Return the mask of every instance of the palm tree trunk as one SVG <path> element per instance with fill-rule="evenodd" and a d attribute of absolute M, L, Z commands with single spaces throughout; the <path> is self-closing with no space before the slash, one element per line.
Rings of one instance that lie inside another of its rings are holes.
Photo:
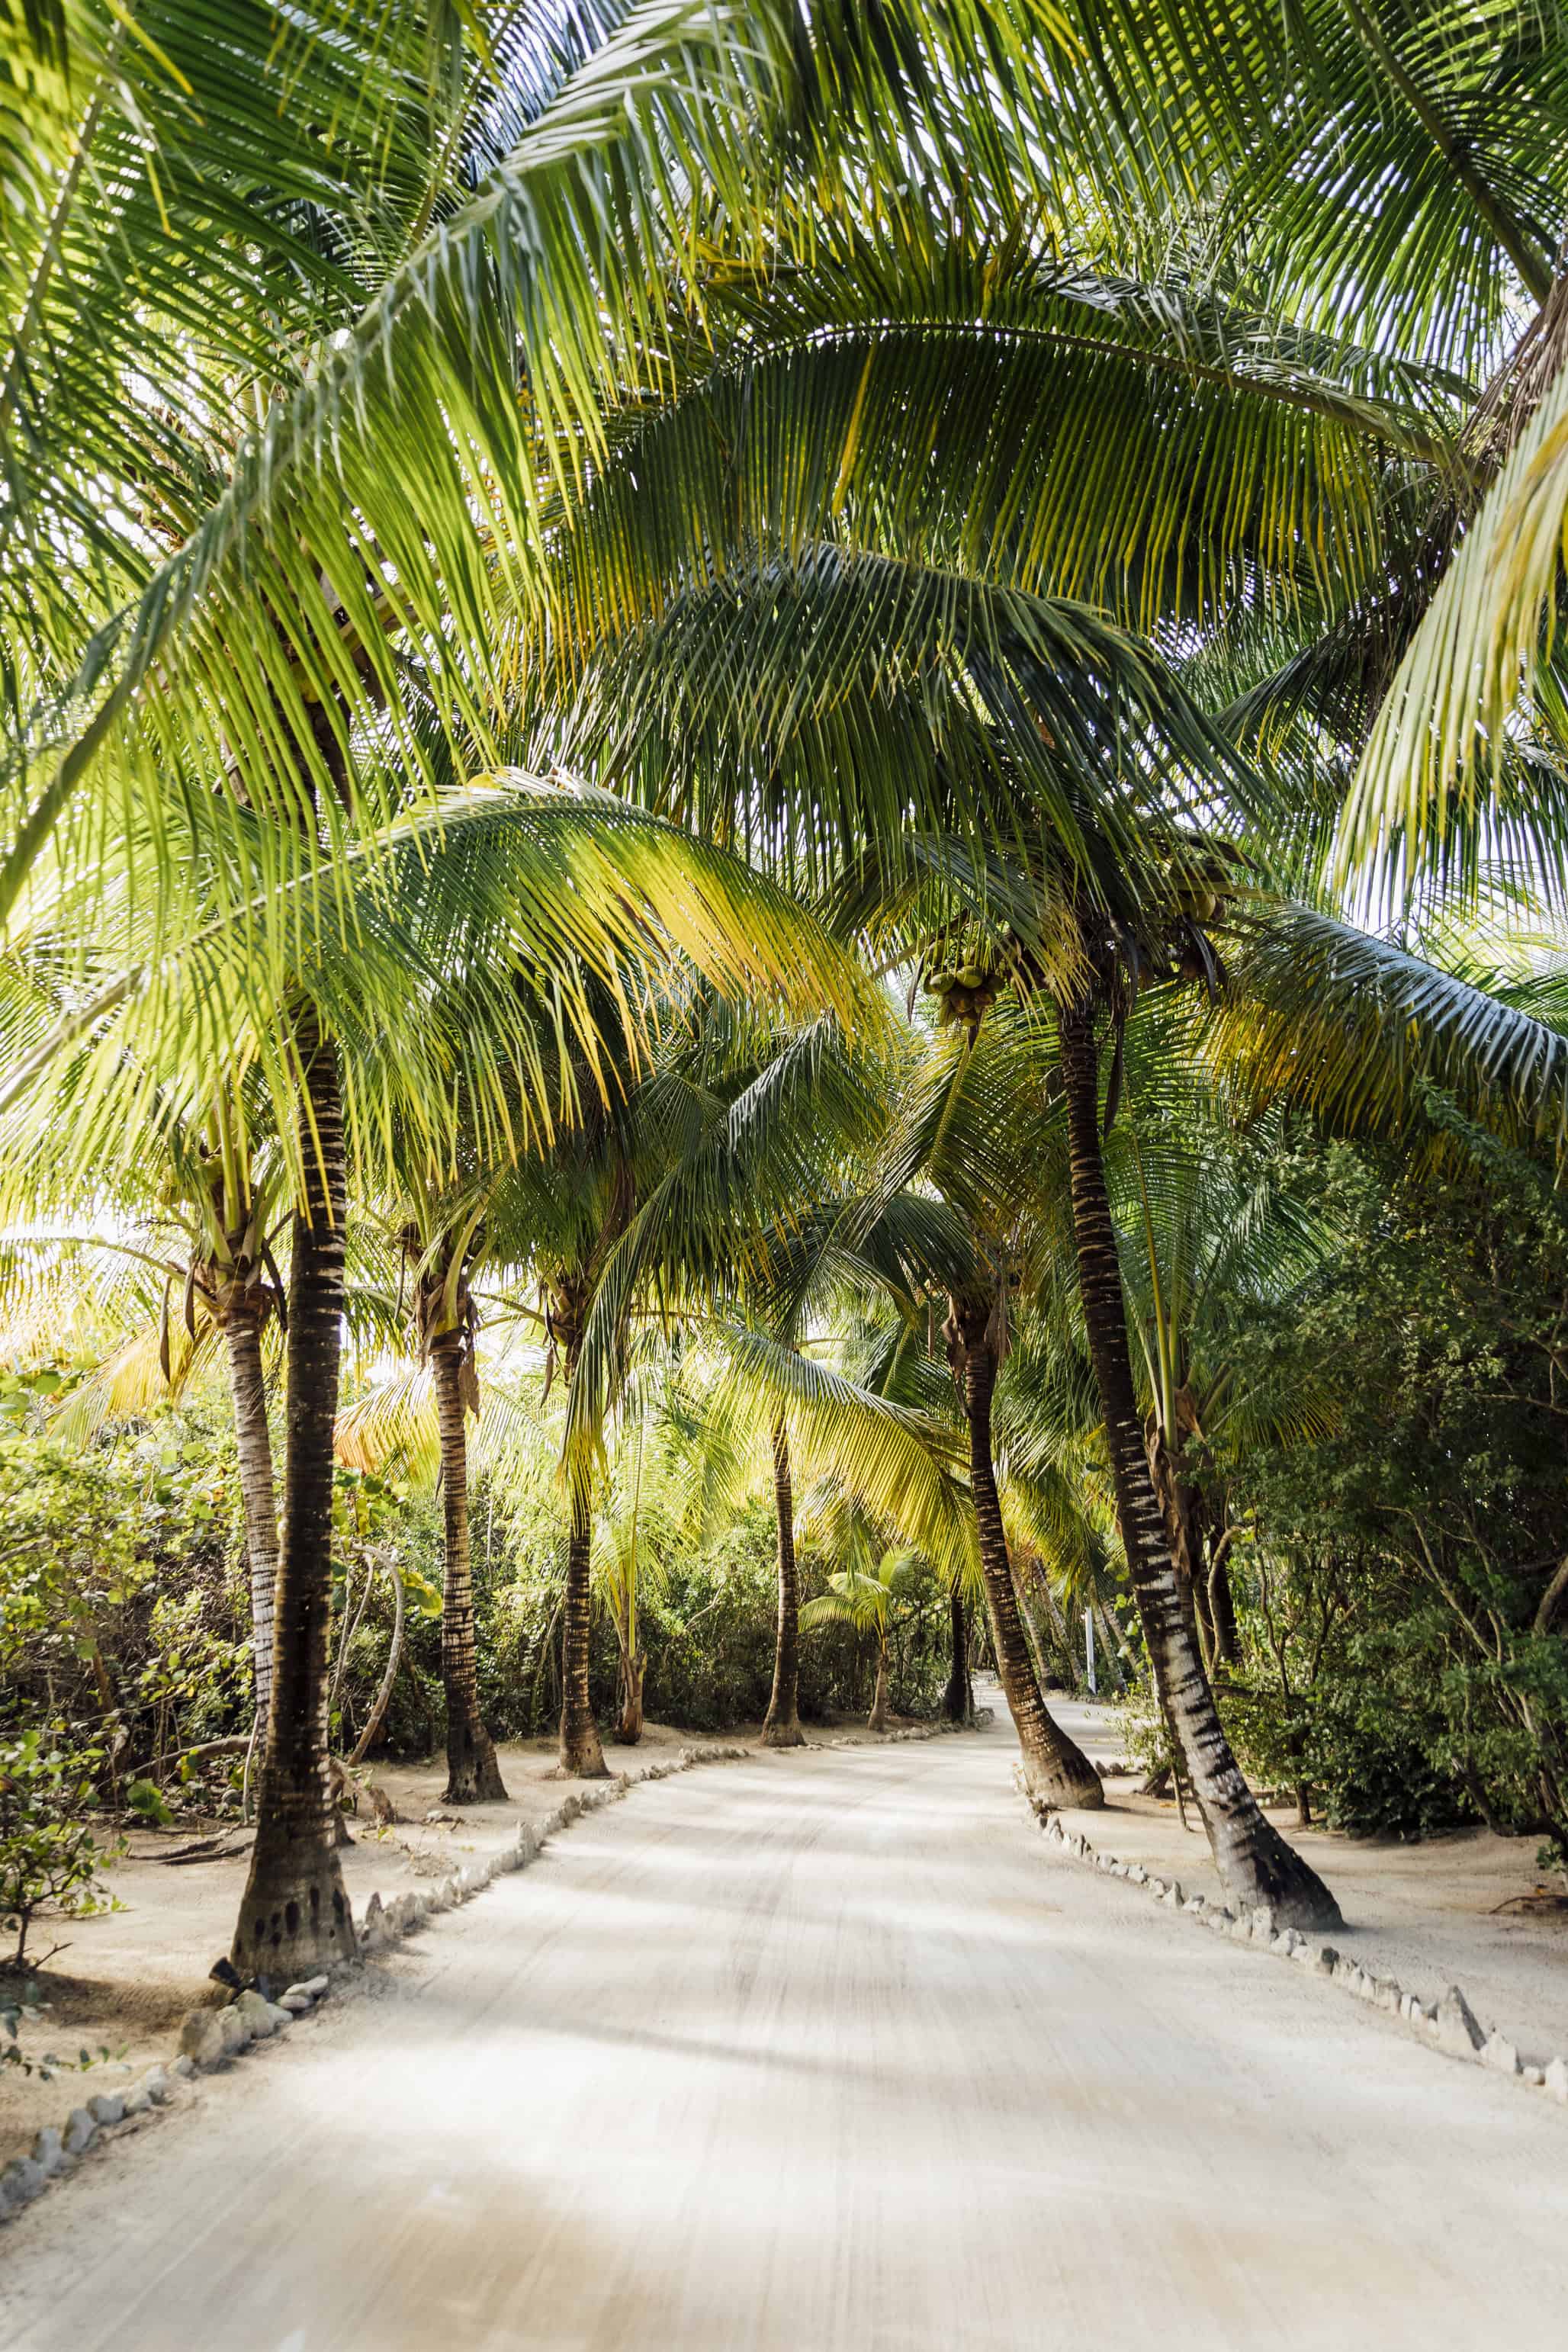
<path fill-rule="evenodd" d="M 1020 1743 L 1026 1783 L 1031 1794 L 1050 1804 L 1091 1809 L 1104 1806 L 1104 1790 L 1090 1761 L 1053 1719 L 1046 1706 L 1028 1647 L 1013 1579 L 994 1472 L 992 1434 L 992 1402 L 996 1370 L 995 1352 L 988 1334 L 989 1301 L 953 1298 L 948 1328 L 961 1374 L 969 1439 L 971 1482 L 982 1567 L 999 1676 Z"/>
<path fill-rule="evenodd" d="M 448 1778 L 443 1801 L 458 1805 L 507 1800 L 493 1742 L 482 1720 L 478 1694 L 470 1551 L 466 1416 L 462 1373 L 467 1335 L 461 1328 L 440 1334 L 430 1342 L 430 1360 L 437 1403 L 445 1528 L 445 1566 L 442 1626 L 442 1664 L 446 1702 Z"/>
<path fill-rule="evenodd" d="M 1200 1605 L 1193 1570 L 1193 1546 L 1188 1498 L 1181 1475 L 1178 1451 L 1154 1423 L 1146 1432 L 1145 1449 L 1152 1486 L 1161 1507 L 1183 1611 L 1208 1672 L 1212 1668 L 1213 1648 L 1205 1640 L 1205 1608 Z"/>
<path fill-rule="evenodd" d="M 771 1697 L 762 1733 L 762 1745 L 773 1748 L 788 1748 L 806 1744 L 798 1720 L 799 1589 L 794 1538 L 793 1485 L 786 1424 L 782 1412 L 774 1419 L 772 1434 L 777 1536 L 777 1615 L 774 1675 Z"/>
<path fill-rule="evenodd" d="M 241 1294 L 225 1302 L 224 1330 L 233 1405 L 252 1612 L 253 1686 L 258 1740 L 264 1736 L 270 1699 L 279 1547 L 276 1498 L 262 1355 L 260 1317 Z"/>
<path fill-rule="evenodd" d="M 1235 1667 L 1239 1656 L 1239 1636 L 1235 1610 L 1235 1605 L 1225 1550 L 1216 1546 L 1213 1550 L 1207 1574 L 1210 1620 L 1214 1629 L 1216 1660 L 1226 1668 Z"/>
<path fill-rule="evenodd" d="M 968 1633 L 963 1599 L 955 1584 L 950 1595 L 951 1667 L 943 1700 L 943 1712 L 948 1720 L 954 1723 L 968 1723 L 973 1719 L 973 1706 L 967 1655 Z"/>
<path fill-rule="evenodd" d="M 336 1050 L 307 1013 L 297 1024 L 296 1041 L 305 1084 L 300 1138 L 305 1186 L 293 1227 L 288 1340 L 284 1506 L 278 1575 L 270 1703 L 259 1785 L 258 1830 L 232 1948 L 233 1963 L 241 1974 L 280 1986 L 356 1954 L 353 1925 L 335 1848 L 335 1815 L 331 1794 L 328 1709 L 334 1433 L 339 1391 L 346 1188 L 342 1106 Z"/>
<path fill-rule="evenodd" d="M 574 1470 L 563 1621 L 563 1708 L 560 1728 L 559 1769 L 567 1776 L 582 1778 L 609 1778 L 592 1709 L 589 1679 L 591 1646 L 591 1502 L 586 1470 Z"/>
<path fill-rule="evenodd" d="M 1212 1536 L 1212 1517 L 1206 1495 L 1192 1486 L 1184 1472 L 1182 1446 L 1178 1444 L 1172 1457 L 1175 1521 L 1184 1540 L 1184 1557 L 1178 1561 L 1189 1581 L 1206 1670 L 1214 1682 L 1221 1659 L 1219 1634 L 1214 1609 L 1214 1598 L 1206 1564 L 1207 1545 Z"/>
<path fill-rule="evenodd" d="M 1100 1134 L 1099 1055 L 1094 1034 L 1092 995 L 1088 991 L 1058 1008 L 1058 1031 L 1068 1126 L 1071 1194 L 1084 1319 L 1104 1421 L 1123 1543 L 1158 1691 L 1194 1789 L 1221 1879 L 1227 1892 L 1250 1903 L 1270 1903 L 1281 1924 L 1321 1927 L 1342 1923 L 1331 1892 L 1266 1819 L 1229 1748 L 1179 1586 L 1160 1504 L 1153 1490 L 1134 1392 L 1116 1239 L 1106 1187 Z"/>
<path fill-rule="evenodd" d="M 868 1719 L 868 1729 L 877 1733 L 885 1733 L 889 1727 L 888 1661 L 885 1638 L 880 1638 L 879 1643 L 877 1675 L 872 1706 Z"/>
<path fill-rule="evenodd" d="M 617 1744 L 635 1746 L 640 1742 L 644 1727 L 644 1681 L 646 1671 L 646 1653 L 639 1647 L 635 1651 L 623 1645 L 621 1659 L 622 1681 L 621 1712 L 613 1736 Z"/>

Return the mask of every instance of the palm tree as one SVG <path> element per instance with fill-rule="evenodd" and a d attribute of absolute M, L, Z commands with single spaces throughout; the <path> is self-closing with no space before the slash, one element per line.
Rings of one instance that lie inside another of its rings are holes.
<path fill-rule="evenodd" d="M 180 1129 L 165 1138 L 165 1177 L 150 1200 L 142 1172 L 114 1202 L 125 1227 L 121 1235 L 85 1232 L 49 1235 L 36 1248 L 19 1237 L 11 1274 L 65 1314 L 100 1290 L 101 1269 L 114 1265 L 142 1279 L 114 1305 L 115 1341 L 97 1374 L 73 1396 L 60 1431 L 79 1442 L 95 1434 L 101 1418 L 146 1402 L 159 1383 L 172 1393 L 194 1376 L 213 1331 L 223 1340 L 233 1410 L 251 1606 L 253 1680 L 258 1738 L 264 1727 L 269 1697 L 278 1524 L 263 1340 L 269 1323 L 283 1313 L 283 1285 L 272 1255 L 266 1177 L 255 1138 L 237 1145 L 224 1096 L 216 1094 L 195 1138 Z M 36 1152 L 5 1158 L 0 1177 L 8 1213 L 22 1220 L 44 1207 L 93 1211 L 103 1205 L 96 1184 L 82 1190 L 80 1170 Z M 183 1293 L 185 1341 L 176 1366 L 170 1299 L 176 1287 Z M 161 1307 L 144 1294 L 147 1274 L 156 1276 Z"/>
<path fill-rule="evenodd" d="M 811 1130 L 811 1167 L 802 1168 L 800 1191 L 815 1202 L 814 1213 L 803 1218 L 801 1199 L 791 1202 L 787 1228 L 770 1237 L 763 1266 L 747 1284 L 747 1307 L 761 1328 L 787 1349 L 798 1351 L 809 1315 L 829 1304 L 833 1286 L 868 1270 L 854 1258 L 842 1221 L 826 1203 L 873 1147 L 884 1116 L 886 1061 L 861 1044 L 856 1051 L 826 1050 L 818 1059 L 815 1078 L 816 1099 Z M 782 1404 L 773 1412 L 770 1438 L 775 1521 L 778 1594 L 773 1683 L 762 1732 L 762 1745 L 782 1749 L 805 1744 L 798 1712 L 799 1580 L 795 1540 L 795 1492 L 787 1412 Z"/>
<path fill-rule="evenodd" d="M 302 1969 L 354 1958 L 358 1948 L 336 1851 L 335 1816 L 329 1768 L 328 1692 L 334 1426 L 339 1390 L 347 1187 L 337 1049 L 310 1012 L 294 1024 L 300 1074 L 300 1150 L 306 1171 L 292 1225 L 286 1366 L 287 1408 L 283 1517 L 277 1580 L 271 1700 L 261 1772 L 257 1833 L 233 1941 L 234 1963 L 249 1974 L 292 1980 Z"/>
<path fill-rule="evenodd" d="M 281 908 L 266 899 L 265 866 L 232 916 L 216 911 L 185 958 L 140 954 L 139 911 L 103 947 L 124 953 L 124 977 L 91 1021 L 57 1020 L 54 1057 L 15 1119 L 17 1140 L 45 1127 L 57 1151 L 111 1173 L 209 1096 L 212 1066 L 249 1072 L 277 1133 L 280 1181 L 294 1193 L 287 1366 L 287 1436 L 271 1707 L 260 1777 L 260 1827 L 236 1943 L 236 1964 L 246 1973 L 294 1973 L 345 1948 L 327 1786 L 325 1648 L 331 1591 L 331 1473 L 342 1297 L 345 1089 L 357 1157 L 372 1167 L 390 1134 L 415 1137 L 436 1169 L 450 1165 L 458 1123 L 482 1150 L 517 1150 L 539 1120 L 572 1115 L 572 1093 L 539 1085 L 561 1038 L 580 1044 L 591 1069 L 599 1017 L 616 1024 L 629 1052 L 639 1045 L 627 976 L 657 951 L 664 917 L 710 970 L 767 989 L 787 963 L 824 966 L 818 933 L 781 898 L 722 856 L 598 803 L 511 786 L 449 798 L 435 828 L 414 817 L 360 858 L 332 859 L 331 892 L 281 884 Z"/>
<path fill-rule="evenodd" d="M 851 1563 L 828 1574 L 827 1589 L 805 1603 L 800 1612 L 800 1631 L 808 1633 L 820 1623 L 841 1622 L 873 1635 L 876 1646 L 876 1677 L 868 1728 L 880 1734 L 889 1729 L 888 1675 L 889 1640 L 893 1611 L 899 1601 L 918 1601 L 930 1594 L 931 1571 L 918 1555 L 900 1547 L 889 1547 L 878 1554 L 864 1529 L 857 1527 L 850 1537 Z"/>
<path fill-rule="evenodd" d="M 1022 1749 L 1024 1773 L 1032 1794 L 1048 1803 L 1097 1807 L 1104 1792 L 1092 1765 L 1047 1708 L 1025 1631 L 1006 1537 L 995 1463 L 993 1407 L 998 1373 L 1008 1351 L 1010 1318 L 1016 1311 L 1031 1173 L 1016 1062 L 984 1028 L 976 976 L 973 1026 L 911 1056 L 874 1206 L 890 1252 L 903 1258 L 930 1299 L 946 1304 L 942 1333 L 964 1433 L 982 1574 L 998 1674 Z M 942 1211 L 915 1207 L 913 1230 L 899 1189 L 916 1178 L 936 1190 Z M 864 1244 L 868 1252 L 879 1245 L 874 1232 Z"/>
<path fill-rule="evenodd" d="M 788 1748 L 805 1744 L 798 1711 L 800 1609 L 798 1569 L 795 1551 L 795 1503 L 787 1422 L 782 1411 L 774 1414 L 770 1432 L 776 1532 L 777 1584 L 778 1590 L 773 1675 L 761 1738 L 763 1747 Z"/>
<path fill-rule="evenodd" d="M 448 1777 L 443 1801 L 458 1804 L 504 1800 L 507 1794 L 491 1738 L 483 1722 L 479 1701 L 469 1538 L 467 1417 L 480 1408 L 475 1347 L 479 1317 L 468 1281 L 474 1217 L 464 1218 L 455 1233 L 431 1218 L 426 1202 L 426 1217 L 405 1229 L 404 1250 L 415 1258 L 415 1322 L 418 1354 L 431 1367 L 437 1414 L 445 1542 L 442 1628 L 442 1658 Z M 427 1241 L 425 1227 L 433 1222 L 437 1228 Z"/>
<path fill-rule="evenodd" d="M 668 1325 L 736 1299 L 748 1257 L 759 1263 L 820 1153 L 828 1094 L 822 1073 L 847 1065 L 823 1042 L 837 1027 L 831 1020 L 781 1035 L 758 1022 L 736 1024 L 709 1001 L 667 1002 L 658 1017 L 664 1041 L 646 1067 L 607 1062 L 603 1096 L 544 1152 L 524 1156 L 500 1174 L 485 1204 L 492 1244 L 531 1269 L 542 1289 L 547 1333 L 567 1391 L 567 1432 L 563 1460 L 569 1508 L 561 1769 L 589 1778 L 605 1770 L 589 1694 L 594 1496 L 607 1417 L 626 1389 L 635 1325 L 641 1315 Z"/>

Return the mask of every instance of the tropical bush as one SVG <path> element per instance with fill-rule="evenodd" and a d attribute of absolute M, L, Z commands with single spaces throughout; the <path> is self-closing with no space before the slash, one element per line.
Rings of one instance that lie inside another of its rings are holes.
<path fill-rule="evenodd" d="M 53 1724 L 0 1743 L 0 1927 L 16 1937 L 15 1948 L 0 1964 L 19 1972 L 26 1966 L 29 1932 L 39 1916 L 82 1917 L 104 1907 L 108 1900 L 96 1886 L 105 1854 L 83 1818 L 93 1800 L 95 1775 L 102 1759 L 100 1751 L 71 1745 L 65 1726 Z"/>
<path fill-rule="evenodd" d="M 1542 1159 L 1500 1148 L 1456 1160 L 1434 1124 L 1421 1151 L 1339 1148 L 1317 1155 L 1325 1249 L 1311 1279 L 1276 1312 L 1252 1312 L 1235 1335 L 1238 1376 L 1286 1427 L 1289 1398 L 1319 1397 L 1319 1427 L 1252 1447 L 1223 1466 L 1231 1508 L 1248 1522 L 1232 1576 L 1242 1600 L 1246 1660 L 1226 1706 L 1253 1766 L 1275 1787 L 1315 1786 L 1332 1822 L 1405 1836 L 1482 1817 L 1508 1833 L 1537 1833 L 1563 1855 L 1568 1837 L 1568 1601 L 1559 1571 L 1568 1549 L 1568 1495 L 1561 1475 L 1562 1343 L 1568 1307 L 1568 1213 Z"/>

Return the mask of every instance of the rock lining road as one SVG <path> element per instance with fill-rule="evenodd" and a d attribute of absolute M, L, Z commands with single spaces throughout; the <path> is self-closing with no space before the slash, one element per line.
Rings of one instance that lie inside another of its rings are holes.
<path fill-rule="evenodd" d="M 191 2109 L 106 2149 L 0 2236 L 0 2344 L 14 2352 L 924 2352 L 954 2347 L 1308 2352 L 1358 2340 L 1387 2352 L 1560 2352 L 1568 2325 L 1568 2118 L 1412 2043 L 1390 2023 L 1261 1957 L 1194 1934 L 1123 1885 L 1052 1862 L 1010 1790 L 1012 1739 L 1003 1725 L 971 1738 L 757 1760 L 678 1780 L 581 1822 L 535 1864 L 431 1929 L 295 2032 L 204 2084 Z"/>

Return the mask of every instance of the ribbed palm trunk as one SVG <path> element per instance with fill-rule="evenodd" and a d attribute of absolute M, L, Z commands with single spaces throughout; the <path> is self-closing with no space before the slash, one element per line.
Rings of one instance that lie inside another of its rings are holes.
<path fill-rule="evenodd" d="M 1226 1668 L 1235 1666 L 1239 1655 L 1239 1636 L 1225 1552 L 1216 1546 L 1212 1551 L 1205 1579 L 1216 1663 Z"/>
<path fill-rule="evenodd" d="M 1052 1805 L 1097 1808 L 1104 1804 L 1103 1789 L 1091 1763 L 1048 1714 L 1028 1648 L 1011 1568 L 993 1462 L 992 1404 L 997 1366 L 989 1331 L 989 1302 L 954 1298 L 949 1324 L 950 1339 L 954 1339 L 969 1436 L 972 1496 L 976 1517 L 980 1556 L 998 1674 L 1021 1747 L 1026 1784 L 1031 1794 Z"/>
<path fill-rule="evenodd" d="M 590 1688 L 592 1612 L 591 1564 L 592 1509 L 591 1471 L 585 1459 L 570 1465 L 570 1510 L 565 1591 L 563 1595 L 562 1660 L 563 1699 L 559 1735 L 559 1771 L 568 1776 L 591 1779 L 610 1777 L 592 1709 Z M 580 1276 L 562 1275 L 552 1286 L 550 1326 L 552 1343 L 562 1350 L 568 1393 L 574 1385 L 588 1301 L 586 1284 Z"/>
<path fill-rule="evenodd" d="M 479 1702 L 469 1528 L 466 1412 L 462 1371 L 467 1332 L 457 1329 L 438 1335 L 430 1342 L 430 1359 L 437 1404 L 445 1525 L 445 1569 L 442 1626 L 442 1663 L 446 1706 L 448 1778 L 443 1801 L 460 1805 L 507 1799 L 492 1738 L 483 1723 Z"/>
<path fill-rule="evenodd" d="M 591 1499 L 584 1472 L 574 1474 L 563 1615 L 563 1694 L 560 1732 L 559 1765 L 563 1773 L 580 1778 L 609 1777 L 591 1705 L 589 1675 L 591 1647 Z"/>
<path fill-rule="evenodd" d="M 1191 1496 L 1182 1475 L 1179 1442 L 1172 1443 L 1155 1424 L 1146 1433 L 1146 1453 L 1152 1482 L 1162 1513 L 1183 1612 L 1204 1661 L 1205 1671 L 1213 1672 L 1214 1648 L 1209 1627 L 1206 1589 L 1201 1589 L 1194 1572 L 1194 1547 Z"/>
<path fill-rule="evenodd" d="M 224 1330 L 233 1404 L 251 1603 L 253 1674 L 258 1746 L 264 1738 L 270 1700 L 279 1551 L 276 1496 L 263 1365 L 260 1313 L 242 1293 L 223 1302 Z"/>
<path fill-rule="evenodd" d="M 872 1705 L 868 1719 L 868 1729 L 877 1733 L 885 1733 L 889 1727 L 889 1714 L 888 1679 L 888 1658 L 886 1642 L 884 1637 L 879 1643 L 876 1680 Z"/>
<path fill-rule="evenodd" d="M 1227 1892 L 1249 1903 L 1271 1904 L 1280 1923 L 1321 1927 L 1340 1923 L 1339 1909 L 1330 1891 L 1265 1818 L 1229 1748 L 1182 1595 L 1160 1505 L 1151 1477 L 1133 1386 L 1116 1238 L 1106 1190 L 1100 1131 L 1099 1057 L 1094 1034 L 1092 997 L 1086 994 L 1058 1008 L 1058 1030 L 1068 1125 L 1072 1200 L 1083 1314 L 1104 1421 L 1124 1549 L 1159 1695 L 1199 1805 L 1219 1875 Z"/>
<path fill-rule="evenodd" d="M 613 1737 L 617 1744 L 634 1746 L 639 1743 L 644 1730 L 644 1683 L 646 1672 L 646 1654 L 640 1646 L 633 1648 L 623 1645 L 621 1660 L 621 1702 L 620 1712 Z"/>
<path fill-rule="evenodd" d="M 967 1723 L 972 1719 L 973 1705 L 968 1665 L 968 1627 L 962 1597 L 955 1587 L 950 1596 L 951 1668 L 943 1700 L 943 1711 L 947 1719 L 954 1723 Z"/>
<path fill-rule="evenodd" d="M 243 1976 L 265 1976 L 275 1989 L 356 1953 L 353 1924 L 337 1858 L 329 1769 L 328 1671 L 331 1584 L 333 1443 L 339 1392 L 346 1186 L 342 1109 L 336 1049 L 303 1019 L 296 1034 L 307 1095 L 300 1124 L 305 1189 L 293 1225 L 288 1341 L 284 1505 L 277 1585 L 270 1705 L 259 1784 L 258 1830 L 232 1948 L 233 1963 Z"/>
<path fill-rule="evenodd" d="M 762 1735 L 762 1745 L 783 1749 L 805 1744 L 798 1718 L 799 1591 L 794 1537 L 793 1485 L 786 1424 L 781 1413 L 773 1423 L 772 1437 L 777 1535 L 777 1615 L 774 1672 L 772 1693 Z"/>

